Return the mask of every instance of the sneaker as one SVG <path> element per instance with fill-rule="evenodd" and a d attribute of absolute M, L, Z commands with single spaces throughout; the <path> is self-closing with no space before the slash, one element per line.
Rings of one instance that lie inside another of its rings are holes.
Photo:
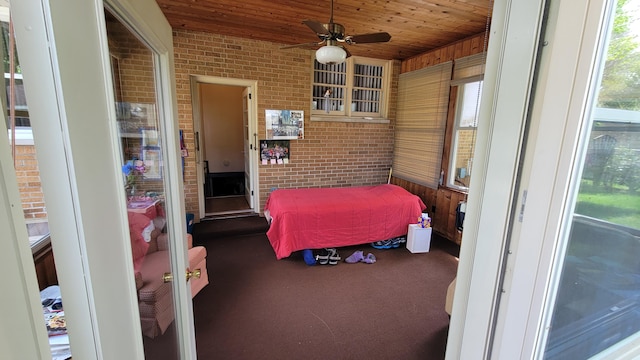
<path fill-rule="evenodd" d="M 392 246 L 392 241 L 390 240 L 385 240 L 383 241 L 379 241 L 371 243 L 371 246 L 377 249 L 390 249 Z"/>
<path fill-rule="evenodd" d="M 397 237 L 390 240 L 391 242 L 391 247 L 396 248 L 400 247 L 401 244 L 407 241 L 406 240 L 404 237 Z"/>
<path fill-rule="evenodd" d="M 321 249 L 318 254 L 316 254 L 315 258 L 318 264 L 325 265 L 329 263 L 329 253 L 327 249 Z"/>
<path fill-rule="evenodd" d="M 329 254 L 328 259 L 328 263 L 331 265 L 337 265 L 338 261 L 342 260 L 338 253 L 336 248 L 328 248 L 325 250 L 327 250 Z"/>

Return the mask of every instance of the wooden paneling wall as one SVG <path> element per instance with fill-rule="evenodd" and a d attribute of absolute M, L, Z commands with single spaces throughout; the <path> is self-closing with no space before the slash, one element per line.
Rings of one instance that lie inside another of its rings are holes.
<path fill-rule="evenodd" d="M 432 219 L 432 227 L 435 232 L 449 240 L 459 245 L 461 244 L 461 240 L 462 232 L 457 230 L 455 225 L 456 219 L 456 209 L 458 204 L 466 199 L 466 194 L 461 192 L 446 188 L 434 189 L 392 176 L 391 183 L 402 187 L 411 193 L 420 197 L 426 206 L 426 211 Z"/>
<path fill-rule="evenodd" d="M 462 233 L 456 229 L 456 208 L 460 202 L 466 200 L 466 193 L 445 187 L 434 189 L 392 176 L 391 183 L 401 186 L 422 199 L 426 206 L 426 210 L 432 219 L 433 231 L 453 242 L 460 244 Z M 404 60 L 401 64 L 401 73 L 409 72 L 464 57 L 480 53 L 486 48 L 488 39 L 483 32 L 462 40 L 422 54 Z M 445 150 L 450 146 L 450 138 L 453 132 L 449 129 L 445 135 Z M 443 151 L 443 164 L 448 164 L 448 151 Z M 449 112 L 453 111 L 455 103 L 451 101 L 449 105 Z"/>
<path fill-rule="evenodd" d="M 403 60 L 401 67 L 401 73 L 408 72 L 421 69 L 425 67 L 436 65 L 447 61 L 451 61 L 460 58 L 481 53 L 486 47 L 485 32 L 483 32 L 428 52 Z"/>
<path fill-rule="evenodd" d="M 41 290 L 51 285 L 57 285 L 58 283 L 57 274 L 51 244 L 49 243 L 43 248 L 33 254 L 33 256 L 39 288 Z"/>

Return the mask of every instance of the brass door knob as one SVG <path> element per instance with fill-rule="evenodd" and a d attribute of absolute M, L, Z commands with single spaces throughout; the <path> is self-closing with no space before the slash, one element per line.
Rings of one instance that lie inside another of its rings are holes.
<path fill-rule="evenodd" d="M 186 271 L 186 280 L 188 281 L 192 278 L 194 278 L 199 279 L 201 276 L 201 269 L 195 269 L 192 271 L 191 272 L 188 268 Z"/>
<path fill-rule="evenodd" d="M 201 269 L 195 269 L 192 271 L 188 269 L 187 269 L 185 273 L 186 280 L 187 282 L 192 278 L 199 279 L 201 276 Z M 173 281 L 173 277 L 172 273 L 166 272 L 168 273 L 164 273 L 162 278 L 164 283 L 170 282 Z"/>
<path fill-rule="evenodd" d="M 172 273 L 166 272 L 168 273 L 164 273 L 162 278 L 164 283 L 167 283 L 172 281 L 173 280 L 173 276 Z"/>

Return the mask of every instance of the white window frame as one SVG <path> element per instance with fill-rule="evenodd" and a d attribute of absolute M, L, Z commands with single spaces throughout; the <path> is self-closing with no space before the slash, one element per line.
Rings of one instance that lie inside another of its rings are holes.
<path fill-rule="evenodd" d="M 545 47 L 541 54 L 537 85 L 531 116 L 531 130 L 534 134 L 527 149 L 520 178 L 520 196 L 514 204 L 514 209 L 521 209 L 518 220 L 514 222 L 505 265 L 505 276 L 500 288 L 501 296 L 499 312 L 496 319 L 491 352 L 495 358 L 516 359 L 524 358 L 535 359 L 542 358 L 540 345 L 544 343 L 544 318 L 551 291 L 559 279 L 552 274 L 554 263 L 560 254 L 557 244 L 558 235 L 565 231 L 563 221 L 565 204 L 572 191 L 569 187 L 570 176 L 575 169 L 574 159 L 580 139 L 580 127 L 583 120 L 591 116 L 588 104 L 598 45 L 602 35 L 602 20 L 611 4 L 606 0 L 593 0 L 587 1 L 570 0 L 551 2 L 547 24 L 548 29 L 542 40 Z M 636 359 L 640 350 L 637 337 L 634 344 L 623 341 L 614 347 L 621 352 L 597 355 L 593 359 Z"/>
<path fill-rule="evenodd" d="M 346 67 L 346 81 L 345 85 L 336 85 L 334 86 L 344 88 L 343 109 L 331 109 L 329 113 L 320 107 L 314 109 L 313 87 L 319 84 L 314 81 L 316 59 L 313 59 L 311 72 L 312 92 L 310 95 L 311 99 L 311 121 L 327 121 L 389 123 L 388 115 L 391 81 L 391 73 L 393 69 L 391 60 L 386 60 L 352 56 L 345 61 Z M 378 113 L 374 112 L 359 112 L 351 110 L 351 105 L 346 105 L 352 103 L 353 93 L 354 87 L 355 65 L 365 65 L 380 66 L 383 68 L 382 85 L 380 92 L 380 110 Z"/>
<path fill-rule="evenodd" d="M 495 353 L 489 354 L 494 340 L 492 336 L 497 295 L 502 293 L 499 282 L 503 255 L 508 249 L 504 249 L 506 232 L 510 222 L 522 141 L 540 34 L 545 5 L 545 0 L 495 0 L 493 7 L 490 33 L 492 37 L 488 44 L 482 97 L 480 107 L 480 116 L 474 161 L 474 180 L 470 185 L 454 298 L 447 343 L 446 359 L 505 358 L 509 359 L 518 357 L 503 357 Z"/>
<path fill-rule="evenodd" d="M 464 191 L 468 191 L 468 186 L 460 185 L 455 182 L 457 174 L 456 162 L 458 151 L 459 135 L 461 131 L 475 131 L 474 140 L 474 151 L 475 149 L 475 139 L 477 135 L 480 96 L 482 91 L 483 79 L 473 79 L 458 84 L 455 113 L 455 118 L 450 151 L 450 157 L 448 167 L 448 174 L 447 187 Z M 467 127 L 460 127 L 461 114 L 464 103 L 464 93 L 465 85 L 480 82 L 480 92 L 477 97 L 477 104 L 475 114 L 475 126 Z M 470 154 L 470 163 L 467 168 L 467 171 L 470 177 L 471 171 L 469 170 L 472 166 L 474 154 Z"/>

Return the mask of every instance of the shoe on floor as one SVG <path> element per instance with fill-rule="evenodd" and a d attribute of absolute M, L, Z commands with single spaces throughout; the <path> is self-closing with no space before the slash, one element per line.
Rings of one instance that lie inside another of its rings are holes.
<path fill-rule="evenodd" d="M 310 249 L 306 249 L 304 250 L 303 251 L 303 256 L 304 260 L 307 265 L 312 266 L 316 264 L 316 259 L 314 258 L 313 251 Z"/>
<path fill-rule="evenodd" d="M 385 240 L 383 241 L 379 241 L 371 243 L 371 246 L 377 249 L 390 249 L 392 246 L 392 241 L 390 240 Z"/>
<path fill-rule="evenodd" d="M 364 260 L 364 258 L 363 251 L 355 251 L 354 253 L 347 258 L 346 257 L 345 262 L 350 263 L 350 264 L 360 262 Z"/>
<path fill-rule="evenodd" d="M 390 240 L 391 242 L 391 246 L 392 248 L 396 248 L 400 247 L 400 246 L 402 242 L 402 238 L 401 237 L 397 237 Z"/>
<path fill-rule="evenodd" d="M 327 250 L 329 255 L 328 258 L 328 263 L 331 265 L 337 265 L 338 261 L 342 260 L 338 253 L 336 248 L 327 248 L 326 251 Z"/>
<path fill-rule="evenodd" d="M 366 257 L 361 261 L 368 264 L 372 264 L 376 262 L 376 258 L 372 253 L 368 253 Z"/>
<path fill-rule="evenodd" d="M 322 265 L 325 265 L 329 263 L 329 253 L 327 249 L 323 249 L 319 251 L 319 253 L 315 256 L 316 262 Z"/>

